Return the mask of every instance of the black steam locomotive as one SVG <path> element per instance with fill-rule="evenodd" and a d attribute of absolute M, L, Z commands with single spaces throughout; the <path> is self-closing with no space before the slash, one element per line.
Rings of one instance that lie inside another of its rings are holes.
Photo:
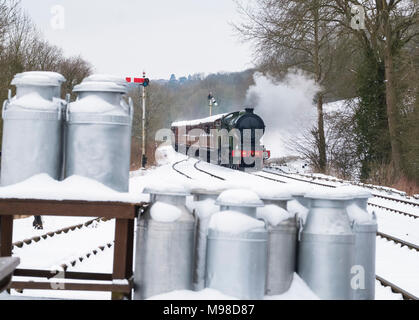
<path fill-rule="evenodd" d="M 264 160 L 268 159 L 270 154 L 261 143 L 261 139 L 265 131 L 265 124 L 261 117 L 255 114 L 253 108 L 246 108 L 245 110 L 216 115 L 201 119 L 174 122 L 171 128 L 174 134 L 174 139 L 173 143 L 176 151 L 187 154 L 191 156 L 199 158 L 204 161 L 232 168 L 241 170 L 249 168 L 260 169 L 263 165 Z"/>

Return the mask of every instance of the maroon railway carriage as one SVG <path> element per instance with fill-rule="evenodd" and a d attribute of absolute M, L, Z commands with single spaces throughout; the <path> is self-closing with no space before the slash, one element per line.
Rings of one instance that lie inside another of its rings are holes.
<path fill-rule="evenodd" d="M 252 108 L 246 108 L 245 110 L 215 115 L 207 118 L 185 121 L 174 122 L 171 128 L 175 136 L 173 143 L 176 151 L 187 154 L 194 157 L 199 157 L 201 160 L 236 169 L 243 169 L 248 168 L 261 169 L 263 165 L 263 161 L 269 158 L 269 151 L 266 151 L 261 143 L 261 139 L 265 131 L 265 124 L 261 117 L 255 114 Z"/>

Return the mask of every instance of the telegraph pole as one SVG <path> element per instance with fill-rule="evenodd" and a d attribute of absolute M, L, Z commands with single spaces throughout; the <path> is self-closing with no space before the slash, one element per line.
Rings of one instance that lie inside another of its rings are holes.
<path fill-rule="evenodd" d="M 210 112 L 210 116 L 212 116 L 212 108 L 213 106 L 217 106 L 218 105 L 216 101 L 211 92 L 210 92 L 208 96 L 208 103 Z"/>
<path fill-rule="evenodd" d="M 141 160 L 141 164 L 143 168 L 144 168 L 147 162 L 146 151 L 146 138 L 145 140 L 146 134 L 146 88 L 149 84 L 149 79 L 145 77 L 146 75 L 144 71 L 143 73 L 143 78 L 133 77 L 126 77 L 126 81 L 129 83 L 133 83 L 139 85 L 143 87 L 142 91 L 142 93 L 140 88 L 140 99 L 142 99 L 142 143 Z"/>
<path fill-rule="evenodd" d="M 145 118 L 146 112 L 146 85 L 143 84 L 142 89 L 142 167 L 144 168 L 146 164 L 147 160 L 146 155 L 146 141 L 145 137 L 146 129 L 146 116 Z M 146 75 L 144 71 L 143 74 L 143 79 L 146 79 Z"/>

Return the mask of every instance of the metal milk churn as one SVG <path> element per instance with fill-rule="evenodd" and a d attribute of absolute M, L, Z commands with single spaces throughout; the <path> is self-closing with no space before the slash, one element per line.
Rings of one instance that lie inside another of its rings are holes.
<path fill-rule="evenodd" d="M 61 84 L 65 79 L 60 74 L 49 72 L 25 72 L 15 76 L 11 84 L 16 86 L 16 95 L 12 99 L 9 93 L 9 99 L 4 102 L 2 111 L 3 123 L 3 134 L 1 176 L 1 185 L 9 185 L 23 181 L 36 174 L 46 173 L 55 179 L 61 178 L 62 164 L 62 140 L 63 110 L 65 106 L 59 98 Z"/>
<path fill-rule="evenodd" d="M 120 192 L 127 192 L 129 187 L 130 150 L 131 146 L 131 132 L 133 112 L 132 100 L 127 104 L 123 96 L 127 91 L 127 86 L 110 81 L 92 81 L 88 79 L 75 87 L 73 91 L 78 93 L 78 99 L 68 105 L 66 119 L 67 124 L 66 159 L 65 173 L 66 177 L 73 175 L 84 176 L 98 181 Z"/>
<path fill-rule="evenodd" d="M 198 189 L 192 189 L 191 192 L 195 199 L 193 212 L 195 219 L 195 243 L 194 256 L 193 279 L 193 287 L 196 292 L 205 288 L 205 274 L 206 262 L 207 240 L 208 227 L 211 215 L 219 211 L 219 207 L 214 204 L 216 199 L 223 190 L 209 190 L 197 188 Z"/>
<path fill-rule="evenodd" d="M 110 82 L 115 83 L 122 86 L 127 86 L 127 84 L 126 80 L 120 77 L 112 75 L 106 74 L 93 74 L 83 79 L 83 82 Z"/>
<path fill-rule="evenodd" d="M 256 219 L 256 208 L 264 206 L 264 203 L 260 199 L 257 193 L 253 191 L 245 189 L 231 189 L 223 192 L 219 195 L 214 205 L 220 206 L 220 211 L 228 211 L 226 210 L 236 211 L 250 216 Z"/>
<path fill-rule="evenodd" d="M 297 240 L 297 226 L 295 214 L 290 213 L 286 209 L 287 205 L 287 201 L 291 199 L 290 193 L 281 192 L 276 194 L 261 195 L 261 200 L 264 202 L 265 206 L 257 209 L 257 217 L 264 220 L 266 224 L 269 236 L 268 241 L 268 258 L 267 267 L 266 290 L 266 295 L 278 295 L 284 293 L 290 288 L 296 268 Z"/>
<path fill-rule="evenodd" d="M 288 211 L 296 215 L 297 221 L 301 221 L 303 224 L 306 220 L 309 209 L 310 199 L 304 197 L 305 194 L 311 190 L 311 188 L 301 184 L 294 183 L 287 185 L 287 189 L 291 194 L 293 199 L 288 202 L 287 205 Z"/>
<path fill-rule="evenodd" d="M 223 293 L 241 299 L 263 299 L 265 292 L 267 261 L 267 248 L 268 234 L 266 230 L 264 222 L 242 213 L 234 211 L 222 211 L 212 215 L 210 222 L 208 231 L 207 254 L 207 263 L 205 279 L 205 283 L 206 287 L 218 290 Z"/>
<path fill-rule="evenodd" d="M 143 191 L 151 194 L 152 205 L 137 221 L 136 261 L 135 266 L 135 284 L 134 299 L 146 299 L 152 296 L 176 290 L 192 290 L 192 281 L 194 246 L 194 218 L 185 206 L 186 198 L 189 194 L 186 190 L 182 191 L 178 189 L 170 192 L 147 188 Z"/>
<path fill-rule="evenodd" d="M 50 71 L 27 71 L 27 72 L 16 74 L 15 77 L 16 79 L 21 77 L 24 76 L 37 76 L 48 77 L 54 80 L 58 81 L 59 85 L 55 87 L 53 97 L 56 98 L 60 99 L 61 97 L 61 88 L 62 84 L 66 81 L 65 77 L 59 73 Z"/>
<path fill-rule="evenodd" d="M 368 198 L 371 197 L 371 192 L 359 187 L 348 187 L 348 192 L 351 192 L 354 199 L 347 201 L 346 209 L 350 220 L 352 223 L 352 227 L 355 234 L 355 260 L 352 273 L 351 287 L 353 291 L 353 299 L 358 300 L 375 300 L 375 271 L 376 249 L 376 234 L 378 228 L 375 213 L 370 214 L 367 210 L 367 206 Z M 345 187 L 340 188 L 344 189 Z"/>
<path fill-rule="evenodd" d="M 351 228 L 350 221 L 345 209 L 345 201 L 350 199 L 350 196 L 341 194 L 335 190 L 325 190 L 319 189 L 307 193 L 305 197 L 310 199 L 310 210 L 306 221 L 301 231 L 298 256 L 298 272 L 301 277 L 315 293 L 322 299 L 340 299 L 344 300 L 351 299 L 352 294 L 351 283 L 351 269 L 354 263 L 354 254 L 355 236 Z"/>

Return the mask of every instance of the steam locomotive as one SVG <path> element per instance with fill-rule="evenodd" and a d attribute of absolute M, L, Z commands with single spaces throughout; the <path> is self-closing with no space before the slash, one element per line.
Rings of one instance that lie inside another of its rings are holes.
<path fill-rule="evenodd" d="M 172 142 L 176 151 L 198 158 L 204 161 L 240 170 L 248 169 L 250 168 L 260 170 L 263 166 L 263 162 L 269 158 L 270 154 L 261 143 L 261 139 L 265 131 L 265 124 L 261 117 L 255 114 L 253 108 L 245 108 L 245 110 L 216 115 L 206 118 L 187 121 L 180 121 L 172 123 L 171 129 L 174 134 L 174 140 Z"/>

